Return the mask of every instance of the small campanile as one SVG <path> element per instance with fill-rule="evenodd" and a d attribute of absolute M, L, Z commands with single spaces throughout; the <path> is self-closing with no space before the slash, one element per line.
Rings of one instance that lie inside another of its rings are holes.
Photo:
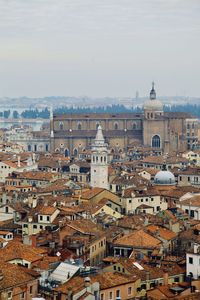
<path fill-rule="evenodd" d="M 91 166 L 91 187 L 98 187 L 107 189 L 109 188 L 108 179 L 108 164 L 107 160 L 108 156 L 108 147 L 107 143 L 105 143 L 104 137 L 102 132 L 102 128 L 99 124 L 97 131 L 96 137 L 93 144 L 92 145 Z"/>

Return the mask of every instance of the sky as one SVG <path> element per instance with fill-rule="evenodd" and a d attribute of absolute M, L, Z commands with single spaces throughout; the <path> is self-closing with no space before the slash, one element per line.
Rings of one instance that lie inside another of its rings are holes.
<path fill-rule="evenodd" d="M 8 0 L 0 0 L 0 97 L 17 97 L 21 96 L 40 97 L 58 95 L 68 96 L 113 97 L 134 97 L 137 90 L 140 96 L 147 96 L 151 87 L 151 82 L 155 80 L 157 94 L 161 96 L 200 96 L 200 0 L 194 0 Z"/>

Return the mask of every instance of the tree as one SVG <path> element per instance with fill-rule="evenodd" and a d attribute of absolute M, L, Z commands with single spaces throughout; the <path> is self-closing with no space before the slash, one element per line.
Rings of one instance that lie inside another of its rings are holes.
<path fill-rule="evenodd" d="M 5 110 L 3 114 L 4 118 L 9 118 L 10 114 L 10 110 L 7 110 L 6 112 Z"/>
<path fill-rule="evenodd" d="M 18 111 L 14 110 L 16 111 L 13 111 L 13 117 L 14 119 L 18 119 L 19 118 L 19 114 Z"/>

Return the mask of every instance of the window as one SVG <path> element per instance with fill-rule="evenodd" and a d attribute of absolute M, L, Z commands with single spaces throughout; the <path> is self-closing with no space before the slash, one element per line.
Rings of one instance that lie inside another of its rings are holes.
<path fill-rule="evenodd" d="M 79 129 L 77 130 L 81 130 L 82 126 L 81 127 L 81 123 L 79 123 L 77 128 Z"/>
<path fill-rule="evenodd" d="M 69 150 L 67 149 L 65 149 L 65 157 L 69 157 Z"/>
<path fill-rule="evenodd" d="M 37 145 L 35 143 L 34 148 L 35 153 L 37 150 Z"/>
<path fill-rule="evenodd" d="M 174 280 L 174 282 L 179 282 L 180 280 L 180 278 L 179 277 L 175 277 Z"/>
<path fill-rule="evenodd" d="M 8 292 L 7 294 L 8 300 L 12 299 L 12 292 Z"/>
<path fill-rule="evenodd" d="M 119 128 L 118 123 L 115 123 L 114 125 L 114 129 L 117 130 L 118 130 L 118 126 Z"/>
<path fill-rule="evenodd" d="M 24 299 L 25 297 L 25 293 L 24 292 L 20 294 L 20 299 Z"/>
<path fill-rule="evenodd" d="M 44 220 L 43 219 L 43 216 L 40 216 L 40 221 Z"/>
<path fill-rule="evenodd" d="M 119 273 L 121 270 L 121 268 L 119 266 L 118 269 Z"/>
<path fill-rule="evenodd" d="M 47 152 L 49 151 L 49 147 L 47 143 L 45 146 L 46 153 Z"/>
<path fill-rule="evenodd" d="M 104 294 L 101 294 L 100 299 L 103 300 L 104 300 Z"/>
<path fill-rule="evenodd" d="M 116 266 L 113 266 L 113 268 L 116 272 L 117 267 L 116 269 Z"/>
<path fill-rule="evenodd" d="M 193 264 L 193 257 L 189 257 L 189 264 Z"/>
<path fill-rule="evenodd" d="M 190 177 L 188 177 L 188 182 L 190 182 Z"/>
<path fill-rule="evenodd" d="M 33 225 L 33 228 L 36 229 L 37 229 L 37 225 Z"/>
<path fill-rule="evenodd" d="M 28 225 L 27 224 L 23 224 L 24 229 L 25 228 L 28 228 Z"/>
<path fill-rule="evenodd" d="M 152 147 L 155 148 L 160 148 L 161 144 L 160 137 L 158 135 L 154 135 L 156 136 L 153 136 L 152 141 Z"/>
<path fill-rule="evenodd" d="M 6 205 L 5 209 L 5 213 L 8 213 L 9 211 L 9 209 Z"/>
<path fill-rule="evenodd" d="M 64 129 L 63 122 L 60 122 L 59 125 L 60 130 L 63 130 Z"/>
<path fill-rule="evenodd" d="M 117 290 L 116 293 L 116 297 L 120 297 L 120 290 Z"/>
<path fill-rule="evenodd" d="M 75 148 L 73 152 L 74 152 L 74 156 L 77 156 L 78 154 L 78 150 Z"/>
<path fill-rule="evenodd" d="M 47 216 L 47 221 L 50 221 L 50 216 Z"/>
<path fill-rule="evenodd" d="M 128 295 L 131 295 L 132 293 L 132 287 L 128 287 Z"/>
<path fill-rule="evenodd" d="M 113 293 L 111 291 L 109 294 L 109 298 L 110 300 L 113 299 Z"/>
<path fill-rule="evenodd" d="M 137 127 L 136 123 L 133 123 L 133 129 L 134 131 Z"/>
<path fill-rule="evenodd" d="M 31 295 L 33 291 L 33 287 L 31 286 L 30 286 L 30 290 L 29 291 Z"/>
<path fill-rule="evenodd" d="M 193 218 L 194 218 L 194 210 L 190 210 L 190 217 Z"/>
<path fill-rule="evenodd" d="M 31 152 L 32 148 L 31 150 L 31 145 L 28 145 L 28 151 Z"/>
<path fill-rule="evenodd" d="M 179 176 L 179 181 L 182 181 L 182 176 Z"/>
<path fill-rule="evenodd" d="M 129 203 L 132 203 L 132 200 L 129 200 Z"/>

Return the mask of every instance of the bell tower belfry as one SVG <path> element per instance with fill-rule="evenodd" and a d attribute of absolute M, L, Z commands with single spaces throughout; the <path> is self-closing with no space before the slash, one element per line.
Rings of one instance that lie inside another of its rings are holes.
<path fill-rule="evenodd" d="M 99 124 L 97 131 L 96 137 L 93 144 L 92 144 L 91 165 L 91 181 L 90 183 L 91 187 L 98 187 L 107 189 L 109 188 L 108 179 L 108 161 L 107 163 L 108 155 L 108 146 L 104 139 L 102 131 L 102 128 Z"/>

